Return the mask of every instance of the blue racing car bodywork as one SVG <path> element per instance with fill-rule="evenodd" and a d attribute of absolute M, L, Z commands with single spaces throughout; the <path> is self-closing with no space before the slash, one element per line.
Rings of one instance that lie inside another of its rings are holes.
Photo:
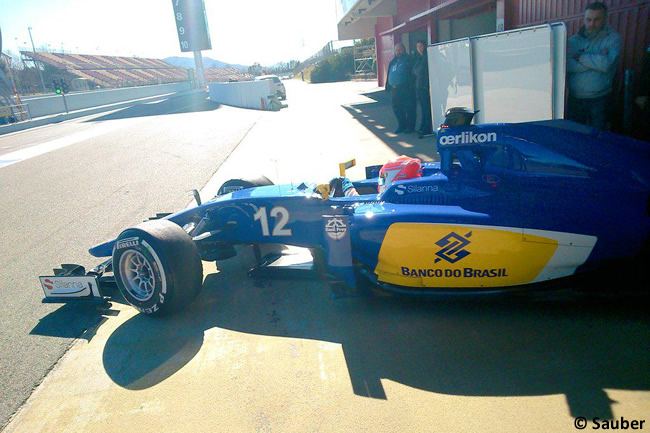
<path fill-rule="evenodd" d="M 195 207 L 164 217 L 164 224 L 181 227 L 190 261 L 227 259 L 235 254 L 233 245 L 273 243 L 311 248 L 323 274 L 352 288 L 367 280 L 384 288 L 403 293 L 496 291 L 566 277 L 618 260 L 632 259 L 646 253 L 650 226 L 650 148 L 649 144 L 562 120 L 514 124 L 491 124 L 441 128 L 436 139 L 441 162 L 423 163 L 422 177 L 392 183 L 382 194 L 377 194 L 378 167 L 367 167 L 367 179 L 354 182 L 360 196 L 334 197 L 319 192 L 316 184 L 261 186 L 227 193 Z M 183 270 L 168 271 L 171 253 L 151 245 L 163 243 L 158 237 L 150 241 L 136 226 L 135 232 L 127 230 L 114 240 L 89 249 L 92 256 L 111 257 L 116 280 L 127 300 L 144 313 L 158 313 L 174 294 L 169 290 L 173 282 L 181 291 Z M 61 292 L 49 297 L 62 300 Z M 91 297 L 91 286 L 84 296 Z"/>

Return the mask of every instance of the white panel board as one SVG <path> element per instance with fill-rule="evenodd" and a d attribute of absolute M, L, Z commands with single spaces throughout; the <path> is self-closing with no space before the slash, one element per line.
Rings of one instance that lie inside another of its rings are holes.
<path fill-rule="evenodd" d="M 430 74 L 430 87 L 433 122 L 434 129 L 444 122 L 444 114 L 447 109 L 453 107 L 461 107 L 474 108 L 471 67 L 470 38 L 458 40 L 429 46 L 427 50 Z"/>
<path fill-rule="evenodd" d="M 476 107 L 481 110 L 477 117 L 477 123 L 520 122 L 551 119 L 553 110 L 553 85 L 551 37 L 551 27 L 547 25 L 532 28 L 477 37 L 473 41 L 472 56 L 475 82 Z"/>
<path fill-rule="evenodd" d="M 567 31 L 564 23 L 555 23 L 551 25 L 553 42 L 553 101 L 553 119 L 564 119 L 566 71 L 566 51 Z"/>
<path fill-rule="evenodd" d="M 444 119 L 444 112 L 450 107 L 467 107 L 479 111 L 474 123 L 523 122 L 563 118 L 565 102 L 566 53 L 566 26 L 562 23 L 536 26 L 436 44 L 428 47 L 431 102 L 434 127 L 440 125 Z"/>

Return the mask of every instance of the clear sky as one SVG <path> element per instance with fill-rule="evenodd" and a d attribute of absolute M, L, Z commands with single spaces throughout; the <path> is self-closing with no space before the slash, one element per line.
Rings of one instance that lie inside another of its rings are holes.
<path fill-rule="evenodd" d="M 192 53 L 181 53 L 173 13 L 172 0 L 0 0 L 0 27 L 2 31 L 2 50 L 16 53 L 23 48 L 32 49 L 27 28 L 31 26 L 36 48 L 45 47 L 53 50 L 77 53 L 162 58 L 173 56 L 191 57 Z M 258 62 L 265 66 L 294 59 L 303 60 L 322 48 L 329 40 L 337 40 L 335 0 L 204 0 L 206 8 L 212 46 L 212 50 L 202 52 L 203 56 L 226 62 L 248 65 Z"/>

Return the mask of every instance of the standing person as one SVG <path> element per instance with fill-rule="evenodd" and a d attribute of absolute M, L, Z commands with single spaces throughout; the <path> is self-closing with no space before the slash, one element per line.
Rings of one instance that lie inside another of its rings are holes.
<path fill-rule="evenodd" d="M 585 9 L 584 25 L 577 34 L 568 39 L 567 46 L 567 63 L 569 98 L 567 108 L 567 118 L 582 123 L 602 129 L 608 129 L 609 111 L 613 86 L 613 81 L 622 46 L 622 41 L 620 36 L 605 24 L 607 17 L 607 6 L 601 2 L 590 3 Z"/>
<path fill-rule="evenodd" d="M 417 51 L 415 55 L 416 59 L 413 68 L 413 73 L 415 85 L 415 95 L 420 107 L 421 116 L 420 127 L 418 131 L 420 136 L 430 135 L 432 132 L 432 123 L 431 108 L 429 86 L 429 81 L 428 60 L 425 41 L 417 41 L 416 48 Z"/>
<path fill-rule="evenodd" d="M 386 83 L 386 91 L 390 92 L 392 105 L 393 110 L 398 122 L 398 127 L 395 133 L 409 133 L 414 131 L 415 123 L 415 100 L 413 92 L 412 77 L 412 64 L 410 58 L 406 52 L 405 46 L 401 43 L 397 43 L 394 48 L 395 56 L 388 66 L 388 73 Z"/>

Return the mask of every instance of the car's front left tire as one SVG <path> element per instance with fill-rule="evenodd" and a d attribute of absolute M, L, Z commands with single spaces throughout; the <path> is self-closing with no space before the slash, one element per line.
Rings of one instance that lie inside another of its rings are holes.
<path fill-rule="evenodd" d="M 117 238 L 113 252 L 113 266 L 116 282 L 121 293 L 126 301 L 142 313 L 154 316 L 160 316 L 179 311 L 197 297 L 202 285 L 202 265 L 198 248 L 186 232 L 176 224 L 168 220 L 150 220 L 122 232 Z"/>

